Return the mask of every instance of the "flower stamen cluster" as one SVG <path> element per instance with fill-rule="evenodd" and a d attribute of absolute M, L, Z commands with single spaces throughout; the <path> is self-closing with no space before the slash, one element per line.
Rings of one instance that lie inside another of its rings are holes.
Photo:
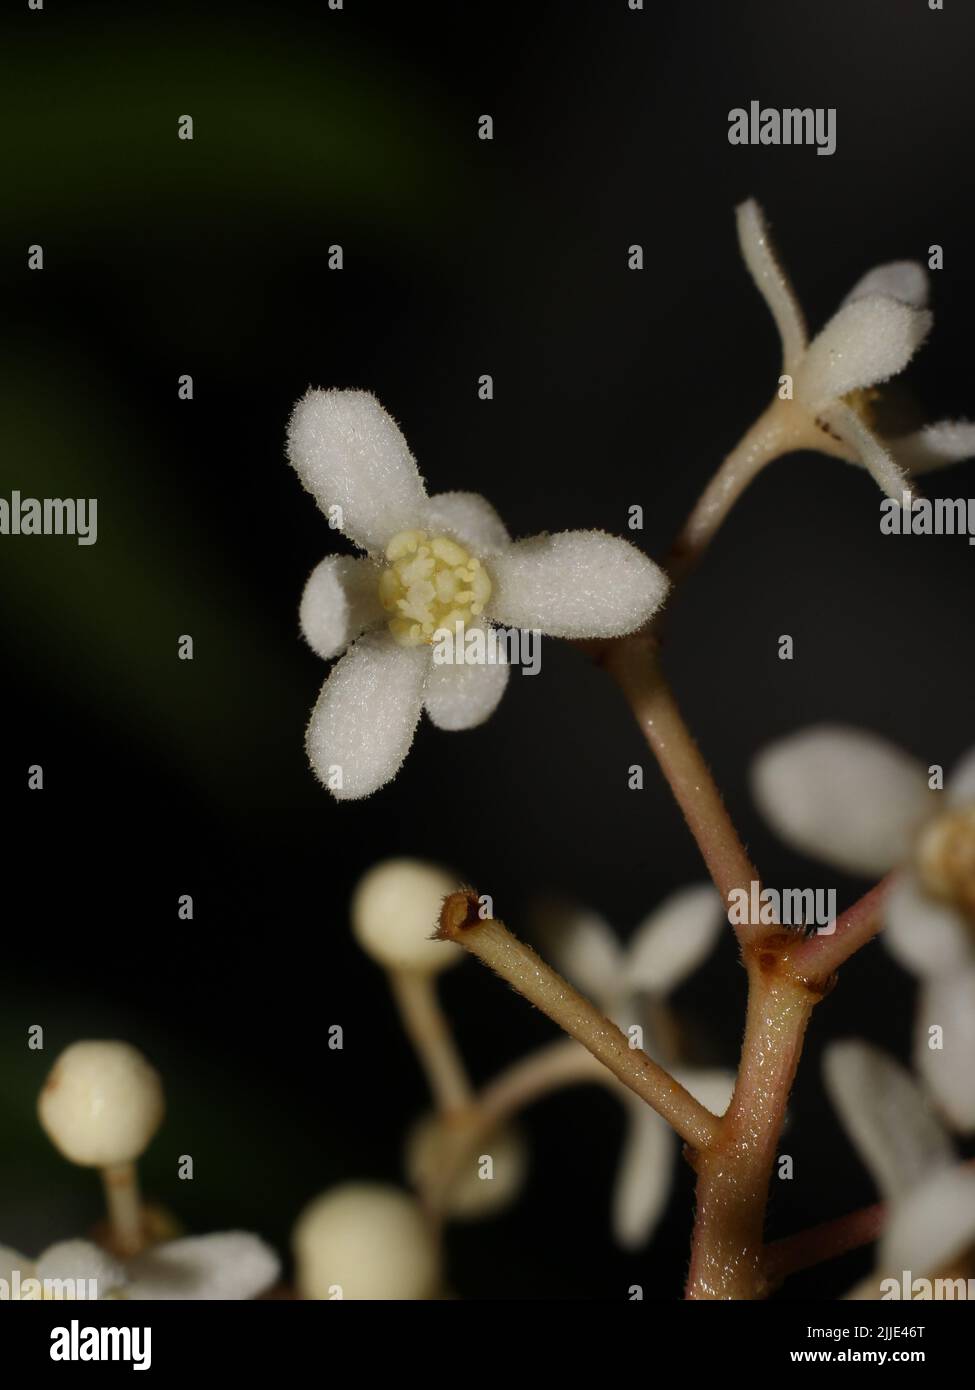
<path fill-rule="evenodd" d="M 456 632 L 457 624 L 465 628 L 482 615 L 492 591 L 491 581 L 480 560 L 447 536 L 430 537 L 423 530 L 405 530 L 393 536 L 385 550 L 387 565 L 382 571 L 379 582 L 379 598 L 384 610 L 393 615 L 386 625 L 397 644 L 406 647 L 432 644 L 438 631 Z"/>

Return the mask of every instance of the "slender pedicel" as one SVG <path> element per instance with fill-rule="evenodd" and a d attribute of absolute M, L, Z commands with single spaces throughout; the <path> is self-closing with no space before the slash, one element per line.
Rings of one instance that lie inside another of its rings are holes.
<path fill-rule="evenodd" d="M 632 1048 L 623 1032 L 497 919 L 479 917 L 479 899 L 471 889 L 452 894 L 445 900 L 437 935 L 441 940 L 457 942 L 487 965 L 585 1047 L 625 1085 L 653 1107 L 692 1147 L 706 1147 L 712 1140 L 720 1122 L 642 1050 Z"/>

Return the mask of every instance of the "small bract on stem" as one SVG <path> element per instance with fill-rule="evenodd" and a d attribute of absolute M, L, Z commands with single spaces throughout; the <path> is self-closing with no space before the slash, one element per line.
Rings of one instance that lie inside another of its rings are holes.
<path fill-rule="evenodd" d="M 353 930 L 362 948 L 384 968 L 406 1033 L 413 1045 L 439 1110 L 446 1115 L 463 1110 L 470 1104 L 471 1086 L 437 996 L 436 978 L 442 971 L 459 962 L 460 953 L 443 951 L 429 938 L 443 898 L 458 887 L 458 879 L 439 866 L 411 859 L 395 859 L 377 865 L 360 881 L 352 901 Z"/>
<path fill-rule="evenodd" d="M 107 1206 L 113 1252 L 126 1258 L 140 1253 L 146 1242 L 145 1225 L 135 1164 L 148 1145 L 163 1118 L 164 1104 L 161 1078 L 142 1054 L 124 1042 L 93 1041 L 74 1043 L 59 1056 L 37 1101 L 40 1121 L 54 1144 L 71 1162 L 100 1170 Z"/>

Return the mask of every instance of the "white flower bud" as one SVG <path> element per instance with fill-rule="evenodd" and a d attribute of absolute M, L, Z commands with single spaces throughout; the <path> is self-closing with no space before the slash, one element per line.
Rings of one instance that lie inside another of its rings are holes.
<path fill-rule="evenodd" d="M 485 1217 L 503 1209 L 516 1199 L 524 1184 L 528 1159 L 526 1146 L 516 1128 L 506 1126 L 474 1141 L 469 1135 L 445 1125 L 437 1116 L 426 1116 L 415 1125 L 407 1139 L 405 1159 L 407 1174 L 412 1184 L 421 1187 L 446 1171 L 452 1175 L 445 1210 L 452 1218 L 467 1219 Z"/>
<path fill-rule="evenodd" d="M 387 1300 L 420 1300 L 436 1295 L 440 1274 L 438 1245 L 417 1201 L 399 1188 L 377 1184 L 355 1183 L 331 1189 L 313 1201 L 300 1216 L 293 1232 L 297 1284 L 300 1295 L 306 1299 Z"/>
<path fill-rule="evenodd" d="M 438 924 L 443 898 L 460 888 L 459 880 L 440 867 L 421 861 L 403 858 L 384 861 L 373 867 L 360 881 L 353 895 L 351 909 L 353 931 L 361 947 L 384 967 L 419 971 L 430 974 L 438 973 L 462 959 L 464 951 L 454 944 L 430 939 Z"/>
<path fill-rule="evenodd" d="M 38 1114 L 44 1130 L 63 1155 L 76 1164 L 103 1168 L 132 1161 L 142 1154 L 161 1122 L 164 1111 L 163 1089 L 158 1073 L 138 1050 L 121 1041 L 84 1041 L 69 1046 L 57 1059 L 38 1098 Z"/>

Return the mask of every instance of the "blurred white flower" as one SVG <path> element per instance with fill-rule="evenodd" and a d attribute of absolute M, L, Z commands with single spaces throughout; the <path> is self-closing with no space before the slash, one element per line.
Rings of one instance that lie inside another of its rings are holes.
<path fill-rule="evenodd" d="M 820 726 L 798 732 L 764 749 L 754 763 L 752 778 L 755 800 L 772 826 L 794 848 L 851 873 L 876 876 L 900 866 L 886 900 L 884 941 L 897 960 L 921 980 L 915 1036 L 914 1065 L 956 1129 L 966 1133 L 975 1129 L 975 763 L 975 750 L 965 757 L 939 793 L 929 790 L 927 769 L 909 755 L 871 733 L 840 726 Z"/>
<path fill-rule="evenodd" d="M 852 1298 L 878 1298 L 878 1280 L 891 1279 L 900 1282 L 906 1271 L 923 1278 L 936 1277 L 969 1257 L 975 1242 L 975 1170 L 960 1164 L 952 1139 L 936 1118 L 928 1101 L 909 1073 L 881 1050 L 857 1039 L 829 1045 L 824 1056 L 824 1074 L 829 1095 L 890 1212 L 878 1249 L 874 1275 L 851 1293 Z"/>
<path fill-rule="evenodd" d="M 440 1174 L 449 1171 L 452 1175 L 443 1209 L 452 1219 L 471 1220 L 493 1215 L 511 1205 L 523 1188 L 528 1168 L 528 1149 L 519 1131 L 511 1124 L 502 1125 L 486 1135 L 472 1140 L 465 1128 L 454 1118 L 432 1114 L 421 1117 L 408 1134 L 405 1149 L 406 1174 L 412 1186 L 421 1192 Z"/>
<path fill-rule="evenodd" d="M 93 1287 L 98 1299 L 155 1300 L 250 1300 L 265 1292 L 278 1278 L 280 1264 L 274 1252 L 256 1236 L 240 1231 L 166 1241 L 127 1261 L 119 1261 L 94 1244 L 80 1239 L 53 1244 L 33 1262 L 9 1247 L 0 1247 L 0 1277 L 11 1287 L 16 1277 L 22 1289 L 27 1280 L 40 1280 L 40 1289 L 26 1293 L 29 1298 L 65 1296 L 65 1290 L 82 1288 L 81 1298 Z M 44 1294 L 45 1281 L 56 1281 Z"/>
<path fill-rule="evenodd" d="M 318 1300 L 420 1300 L 436 1297 L 441 1288 L 441 1256 L 433 1231 L 417 1200 L 398 1188 L 366 1182 L 345 1184 L 326 1191 L 307 1206 L 297 1221 L 293 1235 L 298 1290 L 303 1298 Z"/>
<path fill-rule="evenodd" d="M 476 493 L 452 492 L 430 498 L 399 427 L 371 394 L 361 391 L 311 390 L 295 407 L 288 429 L 288 459 L 327 517 L 367 554 L 361 557 L 329 556 L 311 573 L 300 605 L 301 627 L 308 644 L 326 661 L 348 650 L 326 680 L 307 730 L 306 747 L 315 774 L 339 800 L 369 796 L 396 774 L 408 751 L 422 710 L 443 730 L 471 729 L 486 720 L 497 706 L 509 677 L 506 664 L 436 664 L 431 656 L 436 632 L 484 630 L 489 622 L 574 639 L 618 636 L 639 629 L 661 606 L 669 584 L 662 570 L 630 543 L 597 531 L 566 532 L 513 542 L 491 505 Z"/>
<path fill-rule="evenodd" d="M 727 919 L 721 898 L 712 887 L 703 885 L 685 888 L 670 896 L 644 920 L 624 947 L 606 922 L 595 913 L 560 909 L 543 928 L 545 952 L 568 979 L 594 998 L 625 1033 L 636 1025 L 643 1030 L 643 1049 L 660 1062 L 700 1103 L 720 1117 L 728 1107 L 734 1087 L 734 1072 L 674 1065 L 672 1040 L 663 1035 L 675 1031 L 664 1001 L 677 985 L 706 959 Z M 647 1241 L 663 1213 L 672 1181 L 677 1139 L 669 1125 L 639 1098 L 621 1088 L 620 1094 L 627 1111 L 627 1127 L 612 1202 L 612 1228 L 618 1244 L 636 1249 Z"/>
<path fill-rule="evenodd" d="M 903 261 L 881 265 L 864 275 L 816 337 L 809 341 L 804 318 L 790 281 L 779 263 L 763 212 L 753 199 L 737 208 L 739 242 L 743 258 L 774 319 L 782 344 L 782 373 L 792 378 L 792 408 L 804 416 L 796 445 L 817 437 L 820 450 L 865 466 L 886 494 L 901 503 L 905 491 L 911 492 L 909 477 L 975 455 L 975 423 L 942 421 L 901 439 L 882 441 L 868 419 L 872 388 L 901 372 L 927 337 L 933 319 L 927 308 L 927 274 L 919 263 Z"/>

